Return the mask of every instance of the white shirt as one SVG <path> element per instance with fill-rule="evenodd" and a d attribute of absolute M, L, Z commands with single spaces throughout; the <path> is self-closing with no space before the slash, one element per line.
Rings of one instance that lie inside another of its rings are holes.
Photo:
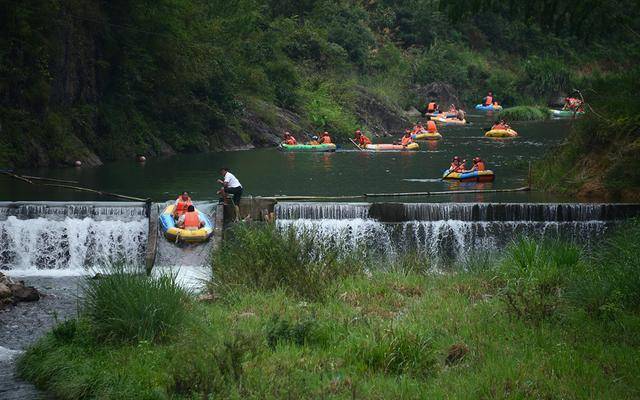
<path fill-rule="evenodd" d="M 231 188 L 241 187 L 242 186 L 238 179 L 231 173 L 227 171 L 224 177 L 224 183 L 226 183 L 226 187 Z"/>

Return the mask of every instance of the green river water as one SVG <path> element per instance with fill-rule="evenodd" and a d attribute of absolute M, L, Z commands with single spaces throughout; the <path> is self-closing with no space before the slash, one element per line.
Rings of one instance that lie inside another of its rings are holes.
<path fill-rule="evenodd" d="M 521 134 L 518 138 L 498 140 L 484 137 L 482 128 L 490 125 L 486 116 L 476 115 L 469 118 L 472 123 L 465 126 L 448 126 L 439 128 L 445 138 L 436 142 L 420 142 L 422 148 L 417 152 L 360 152 L 351 144 L 344 144 L 334 153 L 283 153 L 274 148 L 176 156 L 149 160 L 143 164 L 131 160 L 110 163 L 97 167 L 18 170 L 22 173 L 78 181 L 80 185 L 112 192 L 161 201 L 175 198 L 178 192 L 189 190 L 195 200 L 211 200 L 216 198 L 218 168 L 228 166 L 244 185 L 245 196 L 298 195 L 337 196 L 378 193 L 478 189 L 500 189 L 526 186 L 528 162 L 540 159 L 546 151 L 562 142 L 568 133 L 570 121 L 564 120 L 513 123 L 513 127 Z M 8 201 L 25 200 L 73 201 L 110 199 L 92 194 L 28 184 L 0 175 L 0 200 Z M 494 183 L 467 183 L 443 182 L 439 178 L 454 154 L 469 160 L 479 155 L 497 175 Z M 367 201 L 471 201 L 536 202 L 570 200 L 553 195 L 533 192 L 461 194 L 415 198 L 376 198 Z M 374 142 L 391 142 L 393 138 L 374 138 Z"/>

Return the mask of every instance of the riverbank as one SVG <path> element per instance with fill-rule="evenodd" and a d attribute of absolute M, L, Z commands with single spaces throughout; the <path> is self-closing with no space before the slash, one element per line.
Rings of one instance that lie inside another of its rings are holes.
<path fill-rule="evenodd" d="M 296 240 L 269 227 L 238 227 L 214 259 L 212 272 L 216 279 L 207 283 L 208 293 L 195 301 L 166 282 L 160 285 L 135 278 L 138 291 L 116 290 L 133 284 L 127 277 L 94 281 L 85 313 L 53 329 L 20 359 L 20 374 L 61 399 L 100 398 L 188 398 L 212 396 L 219 398 L 423 398 L 427 397 L 478 398 L 522 397 L 629 398 L 640 394 L 636 373 L 640 365 L 640 345 L 636 333 L 640 327 L 637 253 L 640 249 L 640 224 L 637 220 L 629 223 L 590 254 L 571 244 L 517 241 L 500 256 L 476 256 L 448 271 L 431 269 L 428 260 L 409 255 L 387 265 L 357 256 L 340 257 L 330 248 L 319 257 L 318 248 L 303 235 Z M 112 323 L 122 308 L 126 324 Z M 146 322 L 155 308 L 160 313 L 151 326 Z M 145 307 L 146 292 L 156 307 Z M 115 292 L 121 294 L 117 308 L 112 300 Z M 132 315 L 133 307 L 146 310 Z"/>
<path fill-rule="evenodd" d="M 32 276 L 25 278 L 27 283 L 36 287 L 43 295 L 38 302 L 22 303 L 0 310 L 0 398 L 8 400 L 32 400 L 50 398 L 46 394 L 36 389 L 34 385 L 19 378 L 15 372 L 15 362 L 21 353 L 43 336 L 55 325 L 68 318 L 73 318 L 77 313 L 77 294 L 79 293 L 78 284 L 82 279 L 78 277 L 43 277 Z"/>

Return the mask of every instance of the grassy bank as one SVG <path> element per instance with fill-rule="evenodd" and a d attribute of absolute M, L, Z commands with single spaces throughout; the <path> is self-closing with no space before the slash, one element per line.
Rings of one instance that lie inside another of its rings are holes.
<path fill-rule="evenodd" d="M 640 266 L 635 255 L 640 249 L 640 223 L 635 220 L 591 255 L 572 245 L 521 240 L 513 243 L 501 258 L 476 257 L 450 273 L 431 273 L 426 260 L 411 256 L 384 266 L 373 260 L 358 260 L 368 269 L 346 268 L 354 261 L 330 255 L 319 257 L 304 244 L 294 245 L 286 234 L 280 237 L 271 227 L 241 228 L 215 258 L 227 263 L 210 287 L 214 291 L 207 302 L 188 301 L 169 279 L 166 285 L 156 285 L 151 278 L 136 277 L 140 293 L 164 291 L 164 297 L 137 295 L 136 302 L 127 301 L 128 292 L 118 292 L 125 304 L 138 304 L 139 321 L 130 317 L 131 309 L 120 310 L 99 298 L 113 299 L 114 286 L 108 277 L 91 283 L 100 290 L 90 291 L 79 319 L 62 323 L 25 353 L 19 362 L 20 375 L 62 399 L 169 398 L 351 398 L 631 398 L 640 395 L 640 384 L 635 377 L 640 366 L 640 298 Z M 166 325 L 153 324 L 154 330 L 122 329 L 120 324 L 104 324 L 97 311 L 108 311 L 108 321 L 126 319 L 129 327 L 142 324 L 158 308 L 168 317 Z M 291 274 L 314 276 L 301 285 L 299 279 L 281 279 Z M 172 318 L 176 312 L 187 315 L 181 319 Z"/>

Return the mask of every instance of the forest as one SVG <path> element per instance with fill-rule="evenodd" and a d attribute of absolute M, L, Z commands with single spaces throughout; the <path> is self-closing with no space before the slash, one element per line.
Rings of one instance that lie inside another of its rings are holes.
<path fill-rule="evenodd" d="M 429 97 L 470 107 L 491 89 L 505 106 L 546 105 L 578 89 L 605 119 L 590 115 L 569 141 L 582 145 L 585 153 L 597 148 L 608 155 L 608 147 L 626 149 L 620 157 L 636 164 L 638 160 L 624 152 L 638 147 L 637 59 L 640 52 L 640 7 L 636 1 L 455 1 L 237 0 L 159 0 L 155 1 L 41 0 L 24 2 L 0 1 L 0 167 L 67 165 L 80 158 L 88 166 L 145 153 L 149 156 L 274 145 L 285 128 L 300 135 L 324 129 L 343 139 L 359 126 L 369 130 L 393 130 L 412 106 L 421 111 Z M 579 155 L 554 150 L 551 155 L 563 162 L 577 162 Z M 561 178 L 551 172 L 544 177 L 548 185 Z M 624 173 L 618 180 L 639 179 Z"/>

